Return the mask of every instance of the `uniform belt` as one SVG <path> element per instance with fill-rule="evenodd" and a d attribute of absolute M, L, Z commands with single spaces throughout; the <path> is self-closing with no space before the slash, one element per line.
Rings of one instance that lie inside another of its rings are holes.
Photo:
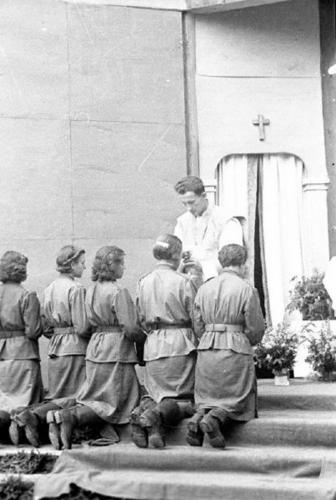
<path fill-rule="evenodd" d="M 169 323 L 157 322 L 153 322 L 155 323 L 151 323 L 148 325 L 151 330 L 170 329 L 187 328 L 191 328 L 191 322 L 183 323 Z"/>
<path fill-rule="evenodd" d="M 97 328 L 96 332 L 113 333 L 117 333 L 122 331 L 121 327 L 117 325 L 101 325 Z"/>
<path fill-rule="evenodd" d="M 244 331 L 244 327 L 242 325 L 228 324 L 206 324 L 205 327 L 205 331 L 210 332 L 226 332 L 237 333 L 241 333 Z"/>
<path fill-rule="evenodd" d="M 24 330 L 0 330 L 0 339 L 5 339 L 17 337 L 21 337 L 25 336 L 25 334 Z"/>
<path fill-rule="evenodd" d="M 68 326 L 70 327 L 54 327 L 54 329 L 53 331 L 55 335 L 68 334 L 66 333 L 73 334 L 75 333 L 75 330 L 73 326 Z"/>

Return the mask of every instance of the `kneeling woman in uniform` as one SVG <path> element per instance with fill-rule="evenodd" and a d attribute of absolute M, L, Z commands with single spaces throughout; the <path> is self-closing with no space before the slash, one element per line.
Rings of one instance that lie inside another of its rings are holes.
<path fill-rule="evenodd" d="M 86 379 L 76 399 L 76 403 L 73 407 L 48 413 L 47 418 L 49 425 L 49 436 L 54 448 L 59 449 L 63 444 L 63 448 L 71 448 L 74 427 L 89 426 L 96 427 L 105 423 L 112 424 L 125 424 L 129 422 L 131 412 L 137 406 L 139 399 L 139 385 L 135 370 L 137 358 L 134 342 L 143 341 L 145 336 L 137 325 L 135 306 L 127 289 L 117 282 L 124 273 L 124 251 L 115 246 L 106 246 L 97 251 L 92 270 L 92 280 L 94 284 L 88 288 L 85 302 L 88 319 L 94 331 L 89 343 L 86 355 Z M 114 440 L 119 440 L 117 434 Z"/>
<path fill-rule="evenodd" d="M 85 356 L 90 334 L 90 328 L 87 318 L 85 307 L 85 289 L 78 280 L 82 275 L 85 268 L 85 250 L 68 244 L 60 250 L 57 256 L 56 263 L 59 275 L 44 291 L 43 309 L 44 335 L 49 338 L 48 355 L 48 377 L 49 389 L 45 403 L 23 410 L 18 408 L 12 416 L 12 422 L 10 430 L 11 441 L 15 444 L 19 444 L 23 431 L 28 440 L 33 446 L 38 447 L 46 429 L 46 416 L 48 411 L 58 407 L 55 403 L 58 398 L 75 398 L 85 379 Z"/>
<path fill-rule="evenodd" d="M 182 249 L 182 242 L 174 235 L 167 234 L 158 238 L 153 248 L 153 255 L 158 261 L 156 269 L 139 280 L 137 304 L 141 323 L 148 333 L 144 349 L 145 370 L 144 383 L 147 395 L 143 397 L 140 405 L 132 415 L 132 428 L 133 440 L 138 447 L 146 447 L 163 448 L 165 444 L 165 427 L 176 424 L 182 419 L 192 414 L 192 405 L 194 386 L 194 377 L 196 354 L 196 338 L 192 329 L 191 320 L 193 302 L 196 294 L 196 286 L 191 278 L 177 271 L 181 261 Z"/>
<path fill-rule="evenodd" d="M 256 380 L 252 346 L 261 341 L 264 331 L 264 321 L 257 292 L 244 278 L 247 249 L 239 245 L 231 244 L 223 247 L 220 251 L 218 257 L 223 270 L 219 276 L 203 284 L 199 289 L 195 300 L 194 313 L 194 326 L 196 335 L 200 338 L 195 376 L 195 401 L 197 412 L 188 424 L 187 442 L 191 445 L 201 446 L 205 434 L 213 447 L 225 447 L 225 428 L 232 421 L 246 422 L 256 416 Z"/>
<path fill-rule="evenodd" d="M 7 251 L 0 260 L 0 311 L 0 432 L 8 429 L 10 422 L 10 413 L 16 408 L 39 403 L 43 396 L 43 392 L 39 357 L 38 338 L 42 333 L 40 317 L 40 305 L 35 292 L 29 292 L 20 284 L 27 278 L 27 265 L 28 259 L 20 253 L 13 251 Z"/>

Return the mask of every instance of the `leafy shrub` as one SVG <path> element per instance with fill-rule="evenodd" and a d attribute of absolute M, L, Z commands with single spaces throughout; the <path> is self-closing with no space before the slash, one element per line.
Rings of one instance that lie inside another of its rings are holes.
<path fill-rule="evenodd" d="M 334 313 L 332 307 L 332 301 L 326 289 L 323 284 L 323 280 L 324 274 L 315 270 L 311 277 L 302 276 L 299 280 L 296 276 L 291 280 L 296 282 L 294 288 L 290 293 L 290 301 L 286 308 L 290 312 L 296 310 L 300 311 L 303 320 L 319 320 L 334 319 Z"/>
<path fill-rule="evenodd" d="M 306 333 L 305 337 L 307 341 L 308 355 L 305 361 L 312 365 L 313 370 L 319 374 L 323 380 L 330 380 L 334 379 L 334 372 L 336 372 L 336 334 L 331 331 L 329 321 L 326 321 L 317 333 L 315 328 L 313 331 L 308 324 L 303 331 Z"/>
<path fill-rule="evenodd" d="M 298 335 L 295 333 L 290 331 L 288 325 L 284 324 L 278 324 L 276 328 L 271 328 L 267 329 L 262 341 L 257 347 L 255 351 L 257 367 L 268 370 L 272 370 L 273 373 L 285 369 L 290 370 L 293 366 L 297 352 L 298 342 Z"/>

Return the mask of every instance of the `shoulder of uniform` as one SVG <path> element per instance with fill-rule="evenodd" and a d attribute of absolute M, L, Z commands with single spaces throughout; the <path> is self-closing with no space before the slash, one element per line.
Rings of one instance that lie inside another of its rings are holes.
<path fill-rule="evenodd" d="M 118 281 L 114 283 L 116 287 L 116 294 L 123 293 L 129 294 L 129 291 L 127 287 Z"/>
<path fill-rule="evenodd" d="M 242 287 L 244 288 L 248 291 L 252 293 L 256 291 L 256 289 L 253 285 L 249 280 L 245 278 L 239 277 L 240 278 L 242 283 Z"/>
<path fill-rule="evenodd" d="M 188 275 L 179 271 L 175 270 L 177 271 L 174 271 L 176 275 L 180 277 L 186 281 L 191 281 L 192 278 Z"/>
<path fill-rule="evenodd" d="M 84 284 L 76 280 L 74 280 L 72 286 L 70 286 L 80 290 L 84 290 L 87 288 L 83 285 Z"/>
<path fill-rule="evenodd" d="M 201 285 L 198 290 L 198 292 L 201 291 L 201 293 L 205 292 L 206 294 L 206 290 L 214 286 L 216 286 L 216 284 L 218 281 L 218 276 L 214 277 L 212 277 L 207 280 L 203 283 Z"/>
<path fill-rule="evenodd" d="M 19 288 L 19 292 L 22 299 L 27 299 L 31 298 L 34 299 L 32 300 L 37 299 L 37 293 L 34 291 L 30 291 L 23 286 L 21 285 Z"/>
<path fill-rule="evenodd" d="M 151 271 L 146 273 L 145 273 L 138 278 L 138 284 L 153 272 Z"/>

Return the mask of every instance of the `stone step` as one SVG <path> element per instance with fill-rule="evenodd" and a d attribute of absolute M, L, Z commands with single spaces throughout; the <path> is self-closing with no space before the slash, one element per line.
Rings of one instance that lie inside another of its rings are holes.
<path fill-rule="evenodd" d="M 323 412 L 299 410 L 265 410 L 259 412 L 259 418 L 246 423 L 239 423 L 231 427 L 225 434 L 228 446 L 265 445 L 271 445 L 278 446 L 289 445 L 315 447 L 319 446 L 330 447 L 336 447 L 336 412 Z M 187 430 L 187 420 L 184 420 L 178 427 L 170 429 L 167 438 L 168 443 L 174 445 L 185 444 L 185 437 Z"/>
<path fill-rule="evenodd" d="M 120 443 L 116 445 L 98 449 L 94 448 L 76 446 L 70 451 L 64 451 L 61 456 L 69 454 L 72 465 L 76 460 L 83 461 L 83 456 L 87 466 L 95 468 L 103 466 L 116 470 L 128 469 L 141 470 L 148 468 L 154 471 L 158 470 L 173 471 L 177 470 L 211 472 L 235 472 L 261 474 L 308 478 L 319 477 L 325 468 L 325 464 L 329 463 L 329 469 L 336 467 L 336 455 L 333 449 L 322 447 L 313 448 L 289 446 L 247 446 L 243 448 L 236 446 L 229 446 L 225 449 L 216 449 L 208 447 L 193 447 L 186 445 L 168 445 L 164 450 L 138 448 L 132 443 Z M 55 470 L 63 470 L 60 463 Z"/>
<path fill-rule="evenodd" d="M 260 409 L 265 410 L 279 410 L 288 409 L 326 411 L 336 411 L 336 383 L 314 382 L 301 379 L 290 379 L 290 386 L 275 386 L 273 379 L 267 379 L 263 380 L 258 380 L 258 404 Z"/>
<path fill-rule="evenodd" d="M 334 500 L 336 493 L 335 480 L 304 479 L 300 478 L 282 480 L 278 478 L 237 473 L 223 473 L 171 471 L 154 471 L 149 470 L 135 471 L 130 469 L 121 471 L 111 471 L 97 474 L 94 479 L 84 471 L 76 471 L 71 474 L 61 474 L 53 478 L 40 476 L 35 483 L 35 490 L 34 499 L 41 500 L 46 497 L 56 497 L 69 491 L 69 484 L 75 484 L 87 490 L 114 498 L 145 500 L 203 500 L 207 499 L 216 500 L 312 500 Z"/>
<path fill-rule="evenodd" d="M 287 499 L 304 500 L 325 500 L 335 498 L 336 488 L 334 477 L 336 458 L 333 450 L 322 448 L 312 450 L 308 448 L 282 447 L 232 447 L 225 450 L 217 450 L 182 446 L 168 447 L 164 450 L 140 449 L 131 444 L 120 444 L 97 449 L 87 448 L 77 448 L 62 453 L 56 465 L 54 475 L 37 476 L 35 486 L 35 498 L 42 498 L 47 492 L 48 497 L 57 496 L 67 491 L 70 483 L 74 483 L 86 489 L 110 496 L 152 500 L 194 500 L 207 498 L 233 500 L 268 500 L 272 498 L 279 500 Z M 330 462 L 332 474 L 326 476 L 323 472 L 325 464 Z"/>

